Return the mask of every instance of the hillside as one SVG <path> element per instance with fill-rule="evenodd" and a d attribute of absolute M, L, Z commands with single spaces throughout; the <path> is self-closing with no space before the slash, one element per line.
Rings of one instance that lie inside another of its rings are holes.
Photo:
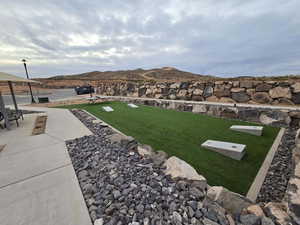
<path fill-rule="evenodd" d="M 205 76 L 188 72 L 183 71 L 170 67 L 165 67 L 161 68 L 157 68 L 148 70 L 140 69 L 131 70 L 109 71 L 103 71 L 105 72 L 96 71 L 79 74 L 71 75 L 66 75 L 56 76 L 48 78 L 48 80 L 107 80 L 117 80 L 143 81 L 147 80 L 166 81 L 175 80 L 173 81 L 196 80 L 210 79 L 214 77 L 209 76 Z"/>
<path fill-rule="evenodd" d="M 215 76 L 203 75 L 182 71 L 172 67 L 164 67 L 162 68 L 156 68 L 147 70 L 143 69 L 128 70 L 110 71 L 103 71 L 105 72 L 96 71 L 79 74 L 69 75 L 63 75 L 55 76 L 48 78 L 43 78 L 35 79 L 41 82 L 43 87 L 48 88 L 72 88 L 78 86 L 86 85 L 90 84 L 97 87 L 99 83 L 109 83 L 117 81 L 122 81 L 141 82 L 145 81 L 168 82 L 197 81 L 230 80 L 248 80 L 265 81 L 280 80 L 284 81 L 289 80 L 300 80 L 300 75 L 270 76 L 240 76 L 229 78 L 224 78 Z"/>

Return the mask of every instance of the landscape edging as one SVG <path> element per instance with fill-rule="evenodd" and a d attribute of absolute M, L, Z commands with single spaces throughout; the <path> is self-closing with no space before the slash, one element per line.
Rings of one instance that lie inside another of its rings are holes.
<path fill-rule="evenodd" d="M 285 128 L 281 128 L 269 151 L 256 176 L 250 188 L 249 189 L 247 194 L 246 197 L 254 202 L 255 202 L 259 193 L 266 176 L 273 159 L 276 152 L 284 134 L 285 130 Z"/>
<path fill-rule="evenodd" d="M 286 192 L 285 198 L 287 209 L 287 210 L 289 214 L 297 224 L 300 224 L 300 172 L 300 128 L 299 128 L 296 135 L 295 140 L 296 146 L 293 150 L 293 170 L 291 178 L 290 178 Z"/>

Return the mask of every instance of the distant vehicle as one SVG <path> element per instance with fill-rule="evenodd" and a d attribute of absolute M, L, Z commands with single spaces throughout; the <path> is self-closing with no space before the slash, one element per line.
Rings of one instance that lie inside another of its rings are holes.
<path fill-rule="evenodd" d="M 93 87 L 91 86 L 79 86 L 75 88 L 75 91 L 77 95 L 88 94 L 93 93 L 95 92 Z"/>

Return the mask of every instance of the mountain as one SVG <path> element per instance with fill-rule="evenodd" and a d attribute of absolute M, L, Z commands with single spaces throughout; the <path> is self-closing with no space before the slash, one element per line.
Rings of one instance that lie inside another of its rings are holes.
<path fill-rule="evenodd" d="M 63 75 L 47 78 L 47 80 L 104 80 L 108 81 L 110 80 L 143 81 L 147 80 L 164 81 L 178 81 L 211 79 L 215 77 L 205 75 L 201 75 L 183 71 L 177 69 L 172 67 L 164 67 L 162 68 L 158 68 L 146 70 L 142 69 L 129 70 L 109 71 L 99 72 L 101 71 L 96 71 L 79 74 L 71 75 Z"/>

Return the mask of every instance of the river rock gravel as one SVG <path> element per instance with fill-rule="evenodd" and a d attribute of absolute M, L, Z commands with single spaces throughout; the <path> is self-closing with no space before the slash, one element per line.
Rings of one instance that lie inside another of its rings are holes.
<path fill-rule="evenodd" d="M 114 132 L 111 128 L 96 121 L 94 117 L 81 110 L 71 110 L 95 135 L 87 136 L 67 141 L 67 147 L 83 193 L 83 195 L 93 222 L 111 225 L 120 225 L 124 224 L 139 225 L 157 225 L 172 224 L 176 225 L 187 224 L 218 224 L 227 225 L 229 223 L 226 217 L 226 211 L 216 203 L 205 198 L 206 191 L 195 182 L 179 179 L 172 179 L 169 175 L 165 175 L 163 167 L 159 164 L 155 164 L 152 158 L 140 156 L 136 151 L 130 151 L 116 142 L 112 143 L 108 137 Z"/>
<path fill-rule="evenodd" d="M 262 186 L 259 194 L 257 200 L 258 203 L 275 202 L 280 202 L 283 200 L 287 187 L 290 178 L 292 174 L 292 170 L 293 166 L 292 158 L 293 150 L 295 146 L 296 129 L 292 128 L 287 128 L 283 136 L 280 144 L 276 153 L 275 154 Z"/>

